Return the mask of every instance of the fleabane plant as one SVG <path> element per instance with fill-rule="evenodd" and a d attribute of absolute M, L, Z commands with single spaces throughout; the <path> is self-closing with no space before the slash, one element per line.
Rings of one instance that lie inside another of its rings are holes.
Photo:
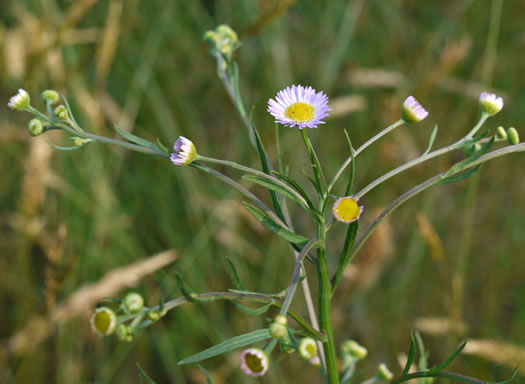
<path fill-rule="evenodd" d="M 289 244 L 290 256 L 295 260 L 287 289 L 276 294 L 258 293 L 257 287 L 245 286 L 230 259 L 225 260 L 234 288 L 224 292 L 194 292 L 179 273 L 175 277 L 182 293 L 180 297 L 151 306 L 137 293 L 128 294 L 124 299 L 115 298 L 94 311 L 91 321 L 94 332 L 102 338 L 114 333 L 123 342 L 131 342 L 141 328 L 151 326 L 172 310 L 185 303 L 228 300 L 244 313 L 262 316 L 272 307 L 279 311 L 267 327 L 236 336 L 178 362 L 179 365 L 192 364 L 235 350 L 240 354 L 239 367 L 244 374 L 255 377 L 264 376 L 271 368 L 276 345 L 282 353 L 295 354 L 310 369 L 319 369 L 328 384 L 355 382 L 356 365 L 365 358 L 373 358 L 375 354 L 353 340 L 342 340 L 334 332 L 330 315 L 333 295 L 347 267 L 382 220 L 411 198 L 431 187 L 461 181 L 478 171 L 484 162 L 511 153 L 525 151 L 525 144 L 520 144 L 517 129 L 498 127 L 493 133 L 489 127 L 479 133 L 485 122 L 503 108 L 503 100 L 494 94 L 482 93 L 479 102 L 481 113 L 479 120 L 470 131 L 448 146 L 432 150 L 437 128 L 431 134 L 427 150 L 419 157 L 397 167 L 360 188 L 353 186 L 357 159 L 362 152 L 395 129 L 406 124 L 415 124 L 429 118 L 429 113 L 415 97 L 409 95 L 399 107 L 399 120 L 380 131 L 355 149 L 347 132 L 348 157 L 331 177 L 323 172 L 322 162 L 308 136 L 309 129 L 329 129 L 324 120 L 331 110 L 328 96 L 309 85 L 290 85 L 268 97 L 268 119 L 297 132 L 297 139 L 304 147 L 310 162 L 313 193 L 309 193 L 296 176 L 275 170 L 258 132 L 246 111 L 239 89 L 239 71 L 232 54 L 240 45 L 237 34 L 227 26 L 221 25 L 215 30 L 206 32 L 205 37 L 217 62 L 217 71 L 248 132 L 247 137 L 261 163 L 261 170 L 237 163 L 231 159 L 217 159 L 204 156 L 206 143 L 195 143 L 183 136 L 174 139 L 173 150 L 159 141 L 153 142 L 114 127 L 125 140 L 118 140 L 93 134 L 78 125 L 66 100 L 55 107 L 60 100 L 55 90 L 45 90 L 41 96 L 47 111 L 42 112 L 31 106 L 29 93 L 21 89 L 8 103 L 11 109 L 36 115 L 29 123 L 29 133 L 35 137 L 53 129 L 63 130 L 71 136 L 72 146 L 52 145 L 59 150 L 75 150 L 92 143 L 104 143 L 159 157 L 166 162 L 163 166 L 187 166 L 219 179 L 244 197 L 242 204 L 264 227 Z M 396 199 L 365 228 L 360 228 L 360 218 L 367 213 L 365 195 L 374 188 L 406 170 L 452 151 L 466 151 L 466 158 L 408 190 Z M 412 335 L 408 362 L 404 370 L 396 375 L 385 365 L 378 362 L 377 369 L 366 381 L 399 383 L 417 378 L 439 377 L 465 383 L 480 382 L 466 376 L 444 371 L 464 347 L 464 343 L 447 359 L 436 366 L 408 373 L 417 350 L 416 335 Z M 272 202 L 271 206 L 235 180 L 219 172 L 214 166 L 229 167 L 241 172 L 245 180 L 265 188 Z M 311 231 L 303 233 L 296 232 L 288 204 L 296 204 L 311 222 Z M 302 285 L 307 311 L 303 314 L 293 310 L 298 283 Z M 310 287 L 304 263 L 310 263 L 317 276 L 317 286 Z M 330 229 L 335 225 L 346 226 L 346 238 L 331 238 Z M 327 254 L 327 238 L 343 245 L 340 254 Z M 328 269 L 328 259 L 337 263 L 335 272 Z M 258 307 L 245 307 L 241 301 L 256 303 Z M 343 185 L 340 181 L 343 173 L 347 176 Z M 312 302 L 311 297 L 317 297 L 317 307 Z M 494 150 L 496 143 L 504 144 Z"/>

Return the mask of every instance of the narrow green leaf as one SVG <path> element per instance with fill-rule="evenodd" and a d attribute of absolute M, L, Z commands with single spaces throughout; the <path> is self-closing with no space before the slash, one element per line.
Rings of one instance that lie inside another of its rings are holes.
<path fill-rule="evenodd" d="M 406 364 L 402 372 L 403 377 L 406 373 L 407 375 L 409 371 L 412 364 L 414 360 L 416 348 L 416 343 L 415 341 L 413 332 L 411 330 L 411 342 L 409 351 Z"/>
<path fill-rule="evenodd" d="M 278 298 L 280 299 L 286 296 L 287 292 L 287 288 L 277 293 L 265 293 L 249 291 L 239 290 L 229 289 L 228 291 L 233 293 L 253 295 L 262 295 L 274 298 Z"/>
<path fill-rule="evenodd" d="M 459 174 L 452 176 L 447 177 L 442 180 L 435 185 L 441 185 L 453 183 L 461 181 L 471 176 L 479 170 L 483 164 L 483 162 L 475 167 Z"/>
<path fill-rule="evenodd" d="M 157 138 L 157 147 L 163 152 L 169 155 L 170 154 L 170 150 L 161 142 L 159 138 Z"/>
<path fill-rule="evenodd" d="M 241 291 L 246 291 L 245 287 L 242 283 L 237 272 L 233 262 L 230 258 L 226 257 L 225 260 L 226 268 L 231 279 L 236 288 Z"/>
<path fill-rule="evenodd" d="M 156 384 L 145 372 L 137 362 L 136 364 L 137 368 L 139 371 L 139 383 L 142 383 L 142 379 L 143 380 L 148 384 Z"/>
<path fill-rule="evenodd" d="M 244 313 L 248 315 L 255 316 L 259 316 L 263 314 L 268 311 L 268 310 L 273 304 L 274 303 L 269 303 L 264 305 L 260 307 L 254 308 L 245 306 L 235 301 L 230 301 L 230 302 L 235 308 Z"/>
<path fill-rule="evenodd" d="M 201 371 L 205 376 L 208 384 L 214 384 L 211 376 L 207 370 L 201 365 L 200 364 L 196 364 L 196 365 Z"/>
<path fill-rule="evenodd" d="M 354 246 L 359 226 L 359 221 L 355 221 L 350 223 L 348 227 L 343 249 L 339 258 L 339 264 L 336 273 L 332 279 L 332 295 L 334 291 L 343 275 L 345 269 L 351 261 L 352 250 Z"/>
<path fill-rule="evenodd" d="M 140 146 L 156 150 L 160 149 L 154 144 L 146 140 L 132 134 L 121 129 L 116 125 L 114 125 L 115 130 L 123 137 L 129 141 Z"/>
<path fill-rule="evenodd" d="M 490 137 L 492 138 L 484 145 L 483 145 L 481 149 L 465 159 L 455 164 L 451 167 L 449 171 L 447 171 L 446 176 L 448 176 L 457 172 L 465 168 L 465 166 L 476 160 L 488 152 L 488 151 L 494 142 L 494 137 Z"/>
<path fill-rule="evenodd" d="M 423 156 L 427 155 L 430 151 L 434 143 L 435 139 L 437 135 L 438 130 L 438 126 L 436 124 L 430 136 L 430 137 L 428 146 L 425 152 L 424 152 L 422 156 Z"/>
<path fill-rule="evenodd" d="M 222 354 L 241 347 L 272 338 L 268 329 L 261 329 L 231 338 L 216 345 L 178 362 L 178 365 L 182 365 L 194 363 Z"/>
<path fill-rule="evenodd" d="M 259 154 L 262 169 L 265 174 L 270 174 L 271 168 L 270 164 L 263 145 L 262 140 L 255 126 L 252 123 L 252 131 L 255 141 L 257 150 Z M 269 193 L 272 201 L 273 206 L 276 211 L 277 215 L 284 221 L 284 215 L 282 209 L 281 204 L 274 190 L 269 189 Z"/>
<path fill-rule="evenodd" d="M 464 341 L 457 349 L 457 350 L 453 353 L 445 360 L 441 363 L 431 368 L 428 372 L 429 375 L 432 375 L 441 371 L 447 367 L 462 351 L 465 347 L 468 341 Z"/>
<path fill-rule="evenodd" d="M 284 228 L 277 223 L 264 212 L 258 208 L 250 204 L 245 202 L 241 202 L 246 209 L 266 228 L 291 243 L 295 244 L 304 245 L 308 243 L 308 239 L 300 235 L 294 233 Z"/>
<path fill-rule="evenodd" d="M 355 168 L 356 170 L 355 161 L 355 155 L 354 157 L 355 152 L 352 145 L 350 138 L 346 130 L 346 128 L 344 131 L 349 147 L 351 155 L 351 170 L 348 183 L 345 192 L 345 196 L 349 196 L 352 188 L 355 177 Z"/>
<path fill-rule="evenodd" d="M 271 171 L 271 173 L 285 183 L 296 191 L 303 197 L 307 204 L 311 209 L 315 209 L 315 207 L 313 203 L 301 185 L 294 180 L 287 176 L 279 172 L 275 171 Z"/>
<path fill-rule="evenodd" d="M 53 147 L 53 148 L 64 151 L 71 151 L 79 149 L 83 147 L 84 146 L 70 146 L 72 147 L 61 146 L 54 144 L 50 142 L 47 143 Z"/>
<path fill-rule="evenodd" d="M 294 201 L 298 204 L 312 217 L 317 220 L 318 218 L 317 214 L 312 211 L 304 200 L 300 194 L 295 195 L 288 190 L 281 186 L 277 184 L 273 181 L 259 176 L 247 175 L 243 176 L 243 178 L 249 181 L 262 186 L 270 190 L 278 193 Z"/>
<path fill-rule="evenodd" d="M 63 100 L 68 112 L 68 115 L 71 120 L 74 124 L 76 129 L 82 131 L 83 131 L 80 127 L 76 120 L 70 107 L 70 105 L 67 99 L 63 94 L 62 96 Z"/>
<path fill-rule="evenodd" d="M 179 272 L 175 272 L 175 275 L 178 286 L 182 293 L 189 302 L 207 302 L 213 300 L 213 298 L 199 298 L 197 294 L 184 280 L 182 276 Z"/>

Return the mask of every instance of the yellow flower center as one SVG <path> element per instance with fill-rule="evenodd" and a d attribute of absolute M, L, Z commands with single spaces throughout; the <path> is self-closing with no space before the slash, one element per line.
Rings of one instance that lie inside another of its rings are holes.
<path fill-rule="evenodd" d="M 101 311 L 97 313 L 96 314 L 94 318 L 94 325 L 95 327 L 100 333 L 105 334 L 107 333 L 110 327 L 112 321 L 111 316 L 110 314 L 105 311 Z"/>
<path fill-rule="evenodd" d="M 313 344 L 309 344 L 306 346 L 306 350 L 308 353 L 309 354 L 313 356 L 315 355 L 317 351 L 316 350 L 316 346 Z"/>
<path fill-rule="evenodd" d="M 360 209 L 357 204 L 357 201 L 350 197 L 343 199 L 338 203 L 334 209 L 336 215 L 340 218 L 345 221 L 351 221 L 356 220 L 360 213 Z"/>
<path fill-rule="evenodd" d="M 293 121 L 302 123 L 307 122 L 312 120 L 314 116 L 315 108 L 311 105 L 306 103 L 300 102 L 292 104 L 285 110 L 285 116 Z"/>
<path fill-rule="evenodd" d="M 251 371 L 255 373 L 259 373 L 263 371 L 264 369 L 263 364 L 262 366 L 262 361 L 259 357 L 254 354 L 247 353 L 245 357 L 245 361 L 246 365 Z"/>

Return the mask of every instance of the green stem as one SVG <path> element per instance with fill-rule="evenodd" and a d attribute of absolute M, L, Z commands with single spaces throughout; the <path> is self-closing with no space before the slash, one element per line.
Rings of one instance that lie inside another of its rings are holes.
<path fill-rule="evenodd" d="M 321 246 L 318 251 L 318 265 L 317 265 L 319 289 L 318 296 L 318 305 L 320 329 L 326 335 L 326 339 L 323 343 L 324 354 L 325 353 L 327 376 L 329 384 L 339 384 L 339 377 L 337 365 L 337 358 L 334 338 L 331 320 L 331 297 L 332 289 L 326 260 L 325 237 L 325 225 L 323 220 L 318 226 L 318 235 Z"/>
<path fill-rule="evenodd" d="M 305 128 L 300 130 L 306 148 L 309 156 L 317 187 L 320 193 L 325 189 L 326 191 L 326 183 L 319 161 L 311 143 L 306 133 Z"/>
<path fill-rule="evenodd" d="M 357 149 L 352 156 L 348 157 L 346 161 L 342 165 L 337 172 L 329 184 L 325 194 L 325 198 L 329 194 L 340 177 L 348 165 L 352 162 L 352 158 L 354 158 L 365 149 L 379 139 L 396 128 L 406 123 L 403 119 L 398 120 L 398 121 L 387 127 L 377 134 L 371 138 Z"/>

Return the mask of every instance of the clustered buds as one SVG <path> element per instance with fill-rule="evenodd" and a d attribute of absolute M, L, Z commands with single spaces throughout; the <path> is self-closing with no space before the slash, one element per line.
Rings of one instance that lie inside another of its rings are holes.
<path fill-rule="evenodd" d="M 67 109 L 64 105 L 58 105 L 54 110 L 54 114 L 57 119 L 63 121 L 68 121 L 69 119 L 69 117 Z"/>
<path fill-rule="evenodd" d="M 425 109 L 413 96 L 409 96 L 403 103 L 402 108 L 402 118 L 405 122 L 410 123 L 415 123 L 419 122 L 423 120 L 427 117 L 429 113 Z"/>
<path fill-rule="evenodd" d="M 348 357 L 356 361 L 362 360 L 367 356 L 368 352 L 366 348 L 362 346 L 354 340 L 348 340 L 343 343 L 341 347 L 343 356 Z"/>
<path fill-rule="evenodd" d="M 479 100 L 480 106 L 482 111 L 490 116 L 497 114 L 503 107 L 504 103 L 502 98 L 497 96 L 492 93 L 482 92 Z"/>
<path fill-rule="evenodd" d="M 206 32 L 204 36 L 204 40 L 208 42 L 212 46 L 212 50 L 215 50 L 219 52 L 229 60 L 234 50 L 240 46 L 240 43 L 236 32 L 227 25 L 220 25 L 214 30 L 216 31 L 211 30 Z"/>
<path fill-rule="evenodd" d="M 41 98 L 44 103 L 50 105 L 56 104 L 59 101 L 60 97 L 57 91 L 53 90 L 46 90 L 41 93 Z"/>
<path fill-rule="evenodd" d="M 276 339 L 281 339 L 285 338 L 288 334 L 287 325 L 287 320 L 286 316 L 280 314 L 275 317 L 273 322 L 270 324 L 269 329 L 271 336 Z"/>

